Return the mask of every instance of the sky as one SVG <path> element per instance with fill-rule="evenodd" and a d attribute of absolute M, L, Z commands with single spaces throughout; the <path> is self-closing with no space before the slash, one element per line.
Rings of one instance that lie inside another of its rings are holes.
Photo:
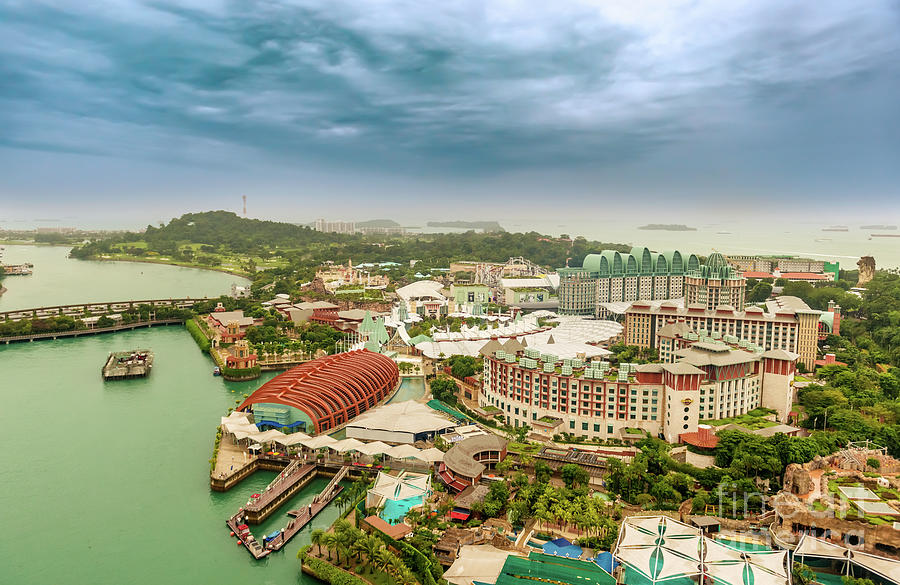
<path fill-rule="evenodd" d="M 900 4 L 896 0 L 836 1 L 577 0 L 532 1 L 330 0 L 92 0 L 0 0 L 0 226 L 65 225 L 136 227 L 191 211 L 240 208 L 242 194 L 248 197 L 249 215 L 299 221 L 390 217 L 404 222 L 440 218 L 563 221 L 570 217 L 603 219 L 638 212 L 657 222 L 781 215 L 900 220 Z"/>

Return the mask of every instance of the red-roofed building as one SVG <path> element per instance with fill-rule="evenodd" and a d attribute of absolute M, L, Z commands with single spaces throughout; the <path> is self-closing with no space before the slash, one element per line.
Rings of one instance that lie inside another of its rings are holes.
<path fill-rule="evenodd" d="M 780 274 L 780 278 L 784 278 L 792 282 L 811 282 L 809 283 L 824 281 L 833 281 L 834 277 L 830 274 L 802 272 L 784 272 Z"/>
<path fill-rule="evenodd" d="M 746 271 L 742 273 L 744 278 L 752 278 L 756 279 L 775 278 L 773 274 L 765 272 L 755 271 Z"/>
<path fill-rule="evenodd" d="M 836 360 L 835 354 L 829 353 L 824 356 L 824 359 L 816 360 L 815 363 L 816 367 L 832 365 L 847 366 L 847 364 L 843 362 Z"/>
<path fill-rule="evenodd" d="M 694 432 L 684 433 L 680 434 L 680 441 L 698 448 L 711 450 L 717 447 L 719 440 L 716 434 L 712 432 L 712 427 L 708 425 L 699 425 L 698 430 Z"/>
<path fill-rule="evenodd" d="M 366 350 L 357 350 L 324 357 L 310 361 L 289 370 L 269 381 L 258 389 L 239 406 L 238 410 L 255 410 L 259 407 L 267 411 L 265 420 L 273 420 L 268 411 L 275 409 L 282 411 L 287 407 L 302 412 L 317 432 L 322 432 L 345 423 L 374 406 L 390 394 L 398 384 L 399 372 L 396 363 L 386 356 Z M 287 424 L 304 419 L 289 411 L 283 414 L 290 415 L 280 422 Z"/>

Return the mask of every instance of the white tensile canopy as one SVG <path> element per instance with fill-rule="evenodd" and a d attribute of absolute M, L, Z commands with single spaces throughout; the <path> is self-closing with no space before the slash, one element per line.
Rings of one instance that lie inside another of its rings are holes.
<path fill-rule="evenodd" d="M 399 476 L 392 476 L 379 471 L 374 487 L 369 490 L 370 495 L 375 495 L 384 497 L 390 500 L 401 500 L 416 496 L 427 494 L 431 487 L 429 475 L 419 475 L 411 476 L 407 475 Z"/>
<path fill-rule="evenodd" d="M 888 580 L 893 581 L 897 581 L 897 575 L 900 574 L 900 561 L 856 551 L 851 551 L 851 562 L 876 574 Z"/>
<path fill-rule="evenodd" d="M 258 428 L 254 423 L 234 421 L 233 422 L 229 422 L 222 425 L 224 430 L 229 433 L 236 435 L 237 436 L 240 432 L 245 436 L 254 433 L 260 432 Z M 243 438 L 242 436 L 237 438 Z"/>
<path fill-rule="evenodd" d="M 619 561 L 656 583 L 676 578 L 704 575 L 717 583 L 728 585 L 790 585 L 787 551 L 742 551 L 725 545 L 703 536 L 699 529 L 666 517 L 634 517 L 626 519 L 622 527 L 614 554 Z"/>
<path fill-rule="evenodd" d="M 701 534 L 699 530 L 667 517 L 640 517 L 626 519 L 615 553 L 619 561 L 638 571 L 655 583 L 673 578 L 696 575 L 701 572 L 700 559 Z"/>
<path fill-rule="evenodd" d="M 220 424 L 224 425 L 229 424 L 245 424 L 249 423 L 249 414 L 244 412 L 238 411 L 234 411 L 225 417 L 221 417 Z"/>
<path fill-rule="evenodd" d="M 794 552 L 794 556 L 802 561 L 803 557 L 807 556 L 846 561 L 845 571 L 849 574 L 850 570 L 850 563 L 876 574 L 889 581 L 896 582 L 896 575 L 900 574 L 900 561 L 867 553 L 856 551 L 852 551 L 844 547 L 804 534 Z"/>
<path fill-rule="evenodd" d="M 326 446 L 329 447 L 328 448 L 338 452 L 345 452 L 353 450 L 358 450 L 364 443 L 353 438 L 346 438 L 348 439 L 339 440 Z"/>
<path fill-rule="evenodd" d="M 418 454 L 413 457 L 429 463 L 443 461 L 444 452 L 439 449 L 433 447 L 428 449 L 423 450 Z"/>
<path fill-rule="evenodd" d="M 420 450 L 408 444 L 403 444 L 392 448 L 385 453 L 394 458 L 399 459 L 415 457 L 420 453 Z"/>
<path fill-rule="evenodd" d="M 301 444 L 310 449 L 317 449 L 328 446 L 332 444 L 337 442 L 337 440 L 328 435 L 318 435 L 305 441 L 302 441 Z"/>
<path fill-rule="evenodd" d="M 278 438 L 273 441 L 284 446 L 292 446 L 303 443 L 305 441 L 311 438 L 310 436 L 299 432 L 294 433 Z"/>
<path fill-rule="evenodd" d="M 356 450 L 363 454 L 370 455 L 383 454 L 390 450 L 392 447 L 381 441 L 375 441 L 370 443 L 363 443 Z"/>
<path fill-rule="evenodd" d="M 261 444 L 271 442 L 281 438 L 285 436 L 283 432 L 273 429 L 267 430 L 267 431 L 250 434 L 250 438 Z"/>

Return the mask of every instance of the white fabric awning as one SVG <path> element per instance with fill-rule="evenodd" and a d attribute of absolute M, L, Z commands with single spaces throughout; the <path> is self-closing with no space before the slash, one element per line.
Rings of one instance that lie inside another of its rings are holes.
<path fill-rule="evenodd" d="M 898 574 L 900 576 L 900 561 L 856 551 L 851 551 L 851 559 L 853 563 L 870 571 L 879 575 L 888 580 L 896 582 Z"/>
<path fill-rule="evenodd" d="M 659 548 L 662 555 L 662 566 L 657 565 L 656 581 L 673 578 L 694 575 L 700 573 L 700 566 L 699 559 L 690 559 L 671 552 L 664 548 Z"/>
<path fill-rule="evenodd" d="M 311 438 L 310 436 L 303 433 L 298 432 L 296 433 L 289 434 L 279 438 L 274 439 L 274 442 L 284 446 L 293 446 L 301 443 Z"/>
<path fill-rule="evenodd" d="M 632 517 L 627 519 L 627 523 L 637 528 L 639 528 L 657 535 L 660 533 L 660 526 L 662 519 L 657 516 L 655 517 Z"/>
<path fill-rule="evenodd" d="M 394 458 L 400 459 L 414 457 L 420 453 L 420 450 L 408 444 L 393 447 L 385 453 Z"/>
<path fill-rule="evenodd" d="M 305 441 L 301 441 L 301 444 L 310 449 L 318 449 L 329 445 L 337 442 L 337 440 L 327 435 L 318 435 Z"/>
<path fill-rule="evenodd" d="M 273 429 L 271 429 L 263 432 L 259 432 L 249 435 L 251 438 L 261 444 L 274 441 L 274 440 L 279 439 L 285 436 L 283 432 Z"/>
<path fill-rule="evenodd" d="M 439 449 L 435 448 L 431 448 L 420 451 L 421 452 L 413 457 L 429 463 L 443 461 L 444 456 L 444 452 Z"/>
<path fill-rule="evenodd" d="M 838 559 L 847 560 L 849 550 L 843 547 L 808 535 L 803 535 L 794 552 L 794 556 L 813 556 L 823 558 Z"/>
<path fill-rule="evenodd" d="M 742 557 L 741 551 L 719 543 L 711 539 L 704 539 L 705 554 L 704 558 L 706 563 L 711 563 L 734 562 L 741 561 Z"/>
<path fill-rule="evenodd" d="M 345 452 L 353 450 L 359 450 L 359 447 L 365 444 L 355 438 L 348 438 L 346 439 L 340 440 L 330 444 L 327 447 L 338 452 Z"/>
<path fill-rule="evenodd" d="M 773 574 L 783 578 L 787 578 L 786 561 L 788 557 L 788 553 L 785 549 L 778 551 L 749 551 L 744 554 L 751 564 L 762 568 Z"/>
<path fill-rule="evenodd" d="M 392 447 L 381 441 L 376 441 L 369 443 L 364 443 L 359 447 L 356 450 L 363 454 L 370 455 L 383 454 L 390 450 Z"/>

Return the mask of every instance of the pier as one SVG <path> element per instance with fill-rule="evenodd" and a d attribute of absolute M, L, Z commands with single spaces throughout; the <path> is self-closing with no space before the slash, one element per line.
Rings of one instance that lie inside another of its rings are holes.
<path fill-rule="evenodd" d="M 287 515 L 291 518 L 277 534 L 261 543 L 250 533 L 249 524 L 258 524 L 270 515 L 285 501 L 298 491 L 317 475 L 318 466 L 295 459 L 273 480 L 261 496 L 229 518 L 226 524 L 251 555 L 256 559 L 263 558 L 272 552 L 280 550 L 344 489 L 339 483 L 348 475 L 349 466 L 341 466 L 321 492 L 315 496 L 310 504 L 303 508 L 289 511 Z"/>

